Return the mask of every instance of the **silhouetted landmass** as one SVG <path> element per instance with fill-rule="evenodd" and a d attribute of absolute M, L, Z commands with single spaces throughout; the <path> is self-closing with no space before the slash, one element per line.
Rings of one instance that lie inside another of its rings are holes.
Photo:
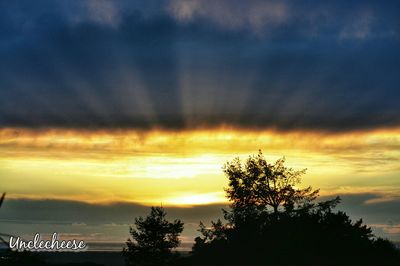
<path fill-rule="evenodd" d="M 39 254 L 32 252 L 25 251 L 21 252 L 16 252 L 9 250 L 5 250 L 0 252 L 0 265 L 9 266 L 25 266 L 29 265 L 36 266 L 45 266 L 47 265 L 45 261 Z"/>
<path fill-rule="evenodd" d="M 26 252 L 25 254 L 18 252 L 9 253 L 4 251 L 3 253 L 0 253 L 0 265 L 19 266 L 28 266 L 32 265 L 49 266 L 121 266 L 125 265 L 124 256 L 119 252 L 96 251 L 76 252 L 32 252 L 30 253 Z"/>
<path fill-rule="evenodd" d="M 340 201 L 340 197 L 324 202 L 316 202 L 318 190 L 313 190 L 309 187 L 302 189 L 295 187 L 301 182 L 300 177 L 306 170 L 296 171 L 284 166 L 284 158 L 273 164 L 268 164 L 260 150 L 258 155 L 250 156 L 244 165 L 237 159 L 225 165 L 224 171 L 229 180 L 229 186 L 226 191 L 231 203 L 229 211 L 223 210 L 226 223 L 221 221 L 213 222 L 211 228 L 206 228 L 201 222 L 199 230 L 202 236 L 196 238 L 192 251 L 191 256 L 181 261 L 181 265 L 294 265 L 361 265 L 400 265 L 400 253 L 390 241 L 374 237 L 370 228 L 363 224 L 362 220 L 353 222 L 345 212 L 333 210 Z"/>
<path fill-rule="evenodd" d="M 391 242 L 379 238 L 375 239 L 371 233 L 371 229 L 363 225 L 361 221 L 352 222 L 344 212 L 333 212 L 331 207 L 327 208 L 318 206 L 313 208 L 291 213 L 282 213 L 277 216 L 268 214 L 254 218 L 249 218 L 245 224 L 224 225 L 219 222 L 215 223 L 211 229 L 201 228 L 203 236 L 196 239 L 191 256 L 186 265 L 361 265 L 400 265 L 400 259 L 399 252 Z"/>
<path fill-rule="evenodd" d="M 200 236 L 196 238 L 190 256 L 183 257 L 178 260 L 159 261 L 155 263 L 155 258 L 149 253 L 144 253 L 147 257 L 147 264 L 142 264 L 142 259 L 132 258 L 128 265 L 220 265 L 238 266 L 253 265 L 330 265 L 334 266 L 400 265 L 400 253 L 390 241 L 374 237 L 370 228 L 363 224 L 362 220 L 352 221 L 346 213 L 333 210 L 341 202 L 339 197 L 327 201 L 317 202 L 318 190 L 314 190 L 310 187 L 298 188 L 305 170 L 299 171 L 286 167 L 284 158 L 279 160 L 272 164 L 268 163 L 260 151 L 257 155 L 249 157 L 244 164 L 238 159 L 225 163 L 224 172 L 228 178 L 230 184 L 226 190 L 227 196 L 231 203 L 229 210 L 223 210 L 225 222 L 218 220 L 209 228 L 200 222 Z M 147 238 L 143 237 L 137 242 L 137 233 L 133 234 L 137 244 L 151 250 L 158 250 L 159 244 L 153 241 L 155 235 L 164 236 L 165 232 L 160 225 L 161 218 L 156 222 L 147 222 L 146 226 L 144 234 L 153 236 Z M 141 222 L 154 219 L 152 216 L 157 216 L 153 207 L 151 213 L 144 221 L 141 217 Z M 180 242 L 175 239 L 175 247 Z M 128 247 L 136 242 L 128 242 Z M 163 211 L 162 217 L 166 216 Z"/>
<path fill-rule="evenodd" d="M 107 252 L 89 251 L 84 252 L 47 252 L 42 254 L 45 260 L 51 265 L 64 266 L 62 265 L 81 266 L 85 265 L 112 266 L 121 266 L 125 264 L 124 259 L 121 252 Z"/>

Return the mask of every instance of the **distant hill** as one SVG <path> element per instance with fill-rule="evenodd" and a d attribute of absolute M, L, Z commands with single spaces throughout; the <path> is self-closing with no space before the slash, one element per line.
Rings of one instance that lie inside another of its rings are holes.
<path fill-rule="evenodd" d="M 94 251 L 88 251 L 86 252 L 43 252 L 40 254 L 44 260 L 48 263 L 52 265 L 71 265 L 69 266 L 78 265 L 86 265 L 118 266 L 124 266 L 124 259 L 121 252 Z"/>

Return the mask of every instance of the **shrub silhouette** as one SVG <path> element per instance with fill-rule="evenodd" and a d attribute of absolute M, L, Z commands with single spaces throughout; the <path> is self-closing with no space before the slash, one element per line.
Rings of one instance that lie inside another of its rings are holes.
<path fill-rule="evenodd" d="M 327 265 L 400 265 L 400 258 L 399 253 L 389 241 L 374 237 L 370 228 L 363 224 L 362 220 L 353 222 L 346 213 L 333 210 L 340 201 L 339 197 L 328 201 L 316 202 L 318 191 L 310 188 L 301 189 L 294 187 L 300 183 L 300 177 L 305 171 L 297 171 L 284 167 L 284 159 L 280 159 L 274 164 L 268 164 L 260 151 L 258 155 L 249 157 L 244 166 L 238 158 L 224 165 L 224 171 L 229 180 L 229 186 L 226 190 L 228 199 L 231 201 L 230 210 L 223 210 L 224 216 L 227 221 L 224 225 L 222 221 L 213 222 L 211 227 L 207 228 L 200 222 L 200 230 L 201 236 L 196 238 L 190 257 L 185 260 L 185 265 Z"/>
<path fill-rule="evenodd" d="M 133 240 L 127 239 L 126 246 L 123 251 L 126 261 L 126 265 L 148 266 L 173 265 L 177 258 L 177 254 L 172 253 L 172 249 L 176 248 L 180 244 L 179 236 L 183 229 L 183 223 L 179 220 L 175 220 L 171 223 L 165 219 L 166 213 L 162 207 L 152 207 L 150 213 L 146 218 L 140 217 L 135 219 L 135 228 L 130 227 L 130 233 Z"/>
<path fill-rule="evenodd" d="M 19 252 L 15 251 L 8 250 L 4 251 L 0 251 L 0 265 L 5 266 L 44 266 L 49 265 L 39 256 L 41 255 L 34 253 L 36 252 L 23 251 Z"/>

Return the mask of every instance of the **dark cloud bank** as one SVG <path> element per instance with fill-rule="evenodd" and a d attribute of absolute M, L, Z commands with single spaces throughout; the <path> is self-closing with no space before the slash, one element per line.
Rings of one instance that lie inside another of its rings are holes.
<path fill-rule="evenodd" d="M 159 127 L 176 129 L 227 124 L 240 127 L 291 129 L 311 129 L 335 131 L 400 126 L 399 82 L 400 56 L 399 44 L 400 22 L 398 14 L 400 5 L 398 1 L 264 1 L 222 1 L 217 5 L 212 1 L 161 1 L 154 1 L 38 1 L 0 1 L 0 127 L 18 126 L 29 127 L 115 128 L 132 127 L 144 128 Z"/>
<path fill-rule="evenodd" d="M 54 231 L 64 234 L 80 235 L 86 238 L 94 237 L 98 241 L 124 241 L 128 235 L 129 225 L 133 224 L 135 217 L 148 215 L 149 207 L 132 203 L 92 204 L 72 201 L 52 200 L 45 200 L 9 199 L 3 204 L 0 224 L 3 231 L 17 235 L 30 235 L 34 232 L 38 231 L 44 234 L 50 234 Z M 371 200 L 381 200 L 382 195 L 369 193 L 367 194 L 353 194 L 341 195 L 342 203 L 338 206 L 338 210 L 344 210 L 354 219 L 364 218 L 364 222 L 373 227 L 376 236 L 386 237 L 395 241 L 400 241 L 400 200 L 395 198 L 387 201 L 367 202 Z M 189 208 L 166 207 L 169 219 L 179 218 L 185 222 L 184 241 L 191 242 L 198 233 L 197 231 L 199 222 L 202 221 L 209 225 L 211 220 L 222 218 L 221 208 L 227 209 L 227 205 L 209 205 Z M 322 197 L 321 200 L 326 200 L 333 197 Z"/>

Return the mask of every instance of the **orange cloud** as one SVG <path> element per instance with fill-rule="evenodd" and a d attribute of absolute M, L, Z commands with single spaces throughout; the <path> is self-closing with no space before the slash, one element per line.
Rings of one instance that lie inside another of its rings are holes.
<path fill-rule="evenodd" d="M 224 162 L 238 156 L 244 159 L 261 148 L 268 159 L 275 160 L 285 154 L 289 165 L 298 168 L 309 168 L 303 180 L 305 185 L 309 184 L 322 189 L 321 194 L 366 192 L 371 191 L 388 194 L 400 192 L 400 183 L 398 176 L 400 169 L 400 129 L 332 134 L 300 131 L 280 132 L 269 130 L 255 131 L 226 128 L 179 131 L 152 130 L 148 131 L 128 130 L 72 130 L 54 129 L 38 130 L 15 128 L 0 129 L 0 173 L 2 177 L 2 185 L 12 197 L 54 198 L 90 201 L 132 201 L 147 204 L 159 203 L 189 205 L 224 202 L 223 189 L 226 185 L 226 180 L 222 173 L 221 168 Z"/>

